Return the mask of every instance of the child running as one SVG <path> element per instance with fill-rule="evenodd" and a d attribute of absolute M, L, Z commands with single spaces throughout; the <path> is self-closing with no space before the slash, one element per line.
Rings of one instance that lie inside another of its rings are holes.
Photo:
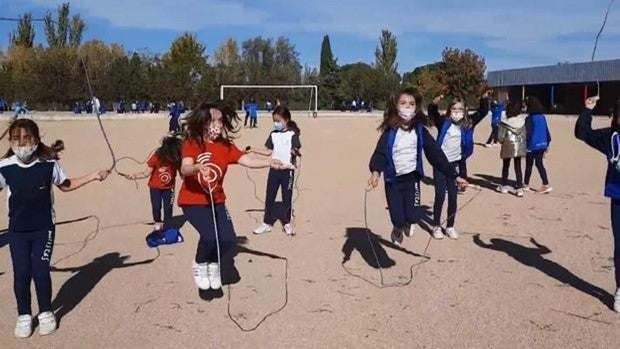
<path fill-rule="evenodd" d="M 488 98 L 492 91 L 486 91 L 481 98 L 478 111 L 471 115 L 466 115 L 464 104 L 461 100 L 455 99 L 451 102 L 445 116 L 440 115 L 437 104 L 443 96 L 437 97 L 428 107 L 428 112 L 439 132 L 437 141 L 454 171 L 458 170 L 461 177 L 467 177 L 465 167 L 466 161 L 474 152 L 474 129 L 484 118 L 488 112 Z M 434 227 L 432 235 L 435 239 L 443 239 L 443 233 L 441 225 L 441 215 L 447 190 L 448 194 L 447 226 L 445 232 L 450 239 L 458 239 L 458 233 L 454 227 L 457 209 L 457 187 L 452 179 L 444 175 L 445 171 L 441 171 L 434 167 L 433 174 L 435 186 L 434 221 Z"/>
<path fill-rule="evenodd" d="M 429 122 L 421 110 L 422 96 L 415 89 L 406 88 L 393 95 L 388 101 L 383 121 L 378 130 L 382 132 L 370 160 L 369 169 L 372 175 L 368 181 L 368 189 L 372 190 L 378 186 L 380 174 L 384 175 L 386 197 L 393 229 L 391 235 L 392 243 L 401 244 L 403 240 L 403 235 L 410 237 L 414 234 L 416 219 L 416 209 L 420 201 L 420 189 L 419 182 L 424 177 L 422 152 L 424 152 L 428 160 L 446 180 L 456 182 L 458 186 L 466 186 L 467 182 L 459 177 L 454 166 L 450 164 L 441 150 L 425 126 Z"/>
<path fill-rule="evenodd" d="M 202 290 L 217 289 L 222 287 L 219 262 L 223 256 L 231 252 L 236 246 L 236 236 L 231 218 L 225 204 L 224 179 L 229 165 L 238 164 L 250 168 L 273 168 L 280 169 L 285 166 L 277 159 L 256 159 L 244 154 L 233 142 L 233 137 L 238 131 L 238 123 L 240 119 L 232 107 L 222 104 L 203 103 L 191 113 L 187 120 L 187 136 L 183 144 L 181 173 L 185 178 L 179 194 L 178 202 L 186 218 L 200 235 L 192 268 L 196 285 Z"/>
<path fill-rule="evenodd" d="M 607 159 L 607 169 L 605 183 L 605 196 L 611 199 L 611 221 L 614 240 L 614 263 L 616 287 L 614 310 L 620 313 L 620 160 L 620 100 L 617 101 L 614 113 L 613 112 L 611 127 L 595 130 L 592 129 L 592 110 L 595 108 L 599 98 L 597 97 L 590 97 L 585 102 L 585 109 L 578 119 L 575 128 L 575 134 L 576 138 L 581 140 L 591 147 L 599 151 L 605 155 Z"/>
<path fill-rule="evenodd" d="M 274 130 L 270 134 L 265 144 L 266 150 L 256 149 L 249 149 L 248 152 L 271 157 L 280 161 L 285 164 L 295 166 L 301 145 L 299 136 L 300 130 L 296 123 L 291 120 L 291 113 L 286 107 L 280 106 L 273 111 Z M 294 183 L 295 171 L 291 169 L 286 169 L 280 170 L 274 169 L 270 169 L 267 182 L 265 205 L 265 213 L 262 225 L 255 229 L 253 233 L 258 235 L 267 233 L 271 231 L 275 222 L 277 219 L 276 214 L 275 199 L 277 194 L 278 188 L 281 188 L 285 214 L 283 221 L 283 231 L 289 236 L 295 235 L 294 227 L 291 224 L 293 187 Z"/>
<path fill-rule="evenodd" d="M 73 191 L 95 180 L 102 181 L 109 175 L 109 171 L 97 171 L 79 178 L 71 179 L 66 177 L 58 162 L 58 153 L 64 149 L 63 141 L 57 141 L 50 147 L 42 143 L 38 126 L 34 121 L 27 119 L 17 119 L 8 128 L 10 148 L 0 162 L 0 189 L 7 188 L 9 219 L 8 236 L 14 275 L 14 290 L 17 302 L 18 318 L 14 333 L 17 338 L 28 338 L 32 333 L 31 289 L 31 281 L 34 280 L 39 310 L 38 321 L 40 335 L 52 334 L 58 328 L 55 317 L 51 310 L 52 288 L 50 266 L 55 236 L 55 214 L 53 204 L 53 185 L 65 192 Z"/>
<path fill-rule="evenodd" d="M 508 178 L 511 159 L 513 160 L 516 179 L 515 194 L 518 197 L 524 197 L 523 182 L 522 159 L 527 153 L 526 130 L 525 123 L 526 115 L 522 113 L 523 102 L 509 104 L 506 111 L 507 118 L 501 121 L 499 126 L 498 139 L 501 145 L 500 156 L 503 162 L 502 169 L 502 178 L 501 185 L 497 187 L 497 191 L 503 194 L 508 193 Z"/>
<path fill-rule="evenodd" d="M 132 180 L 150 178 L 148 183 L 154 224 L 154 231 L 164 231 L 170 228 L 173 213 L 174 193 L 176 182 L 176 173 L 180 171 L 181 161 L 181 154 L 182 140 L 178 137 L 174 135 L 169 135 L 162 140 L 161 145 L 149 159 L 147 163 L 148 168 L 144 171 L 125 176 Z M 164 218 L 162 221 L 162 206 L 163 205 Z"/>
<path fill-rule="evenodd" d="M 551 138 L 544 111 L 542 104 L 536 97 L 528 97 L 526 101 L 527 111 L 528 115 L 525 122 L 527 138 L 527 150 L 524 189 L 530 190 L 529 186 L 534 162 L 539 172 L 543 186 L 538 190 L 533 191 L 542 194 L 548 194 L 553 190 L 549 183 L 547 172 L 543 162 L 550 146 Z"/>

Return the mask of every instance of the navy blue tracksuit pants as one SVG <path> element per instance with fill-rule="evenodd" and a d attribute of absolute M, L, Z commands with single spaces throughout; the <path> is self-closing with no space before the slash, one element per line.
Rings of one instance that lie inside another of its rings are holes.
<path fill-rule="evenodd" d="M 200 236 L 196 252 L 195 260 L 197 264 L 210 263 L 216 263 L 218 254 L 217 247 L 215 225 L 214 227 L 212 207 L 209 205 L 196 205 L 194 206 L 182 206 L 183 213 L 188 221 L 198 232 Z M 217 223 L 218 236 L 220 249 L 220 256 L 222 259 L 236 247 L 237 241 L 232 221 L 225 204 L 215 204 L 215 219 Z"/>
<path fill-rule="evenodd" d="M 283 206 L 285 211 L 282 223 L 286 224 L 290 223 L 291 219 L 292 198 L 294 181 L 294 170 L 282 170 L 270 169 L 268 176 L 266 192 L 265 207 L 264 223 L 271 225 L 275 223 L 278 217 L 276 212 L 275 199 L 279 188 L 281 188 Z"/>
<path fill-rule="evenodd" d="M 174 193 L 173 189 L 156 189 L 150 188 L 150 195 L 152 210 L 153 219 L 155 223 L 164 223 L 164 230 L 168 229 L 172 218 L 173 213 Z M 162 206 L 163 204 L 164 218 L 162 222 L 161 210 L 162 210 Z"/>
<path fill-rule="evenodd" d="M 14 290 L 17 302 L 18 315 L 31 315 L 31 281 L 34 280 L 38 303 L 40 313 L 51 311 L 52 285 L 50 271 L 50 262 L 52 254 L 55 236 L 55 229 L 50 230 L 40 230 L 24 232 L 9 231 L 8 236 L 14 275 Z"/>
<path fill-rule="evenodd" d="M 446 195 L 446 190 L 448 193 L 448 204 L 447 215 L 448 213 L 447 227 L 454 227 L 457 208 L 457 201 L 458 193 L 456 184 L 453 179 L 448 179 L 445 175 L 435 168 L 434 167 L 433 172 L 435 188 L 435 198 L 433 214 L 434 216 L 434 226 L 441 226 L 441 215 Z M 459 162 L 449 163 L 456 172 Z M 461 173 L 460 169 L 457 173 Z"/>
<path fill-rule="evenodd" d="M 416 173 L 414 172 L 409 174 L 396 177 L 393 182 L 385 182 L 385 189 L 387 202 L 391 221 L 394 227 L 398 229 L 405 229 L 408 225 L 412 225 L 416 223 L 418 218 L 417 213 L 417 209 L 420 203 L 420 190 L 419 179 Z"/>
<path fill-rule="evenodd" d="M 614 239 L 614 261 L 615 275 L 616 287 L 620 289 L 620 200 L 612 200 L 611 207 L 611 216 L 612 228 Z"/>

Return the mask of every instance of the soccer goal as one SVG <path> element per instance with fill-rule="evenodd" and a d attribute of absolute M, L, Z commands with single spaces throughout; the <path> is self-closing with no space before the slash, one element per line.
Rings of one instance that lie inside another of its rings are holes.
<path fill-rule="evenodd" d="M 318 115 L 318 85 L 221 85 L 220 90 L 220 98 L 225 100 L 225 94 L 226 90 L 235 89 L 279 89 L 283 90 L 294 89 L 292 90 L 301 89 L 310 89 L 310 96 L 308 102 L 308 111 L 312 113 L 312 117 L 316 118 Z"/>

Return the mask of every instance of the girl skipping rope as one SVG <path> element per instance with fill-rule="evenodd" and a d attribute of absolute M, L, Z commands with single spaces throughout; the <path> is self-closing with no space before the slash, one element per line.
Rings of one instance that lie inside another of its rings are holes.
<path fill-rule="evenodd" d="M 486 91 L 481 98 L 478 111 L 471 115 L 467 115 L 463 101 L 455 98 L 449 105 L 445 116 L 440 115 L 437 104 L 444 96 L 437 97 L 428 107 L 428 112 L 439 132 L 437 140 L 451 167 L 454 171 L 458 170 L 460 176 L 466 178 L 466 161 L 474 152 L 474 129 L 484 118 L 488 112 L 488 98 L 493 91 Z M 452 178 L 446 177 L 440 169 L 434 168 L 433 175 L 435 186 L 435 198 L 433 214 L 435 226 L 432 235 L 435 239 L 443 239 L 443 233 L 441 225 L 441 215 L 447 190 L 448 194 L 447 226 L 445 232 L 450 239 L 458 239 L 458 234 L 455 228 L 455 223 L 457 208 L 457 187 Z"/>
<path fill-rule="evenodd" d="M 274 130 L 270 134 L 265 144 L 266 150 L 250 148 L 247 152 L 271 157 L 280 161 L 285 164 L 296 166 L 297 158 L 300 154 L 301 143 L 299 138 L 300 130 L 296 123 L 291 120 L 291 113 L 286 107 L 280 106 L 273 111 Z M 252 232 L 258 235 L 267 233 L 271 231 L 275 222 L 277 219 L 276 214 L 275 199 L 277 194 L 278 188 L 281 188 L 285 214 L 283 218 L 283 231 L 289 236 L 295 235 L 295 230 L 291 223 L 293 190 L 295 175 L 295 171 L 291 169 L 276 170 L 272 168 L 269 172 L 267 183 L 265 206 L 265 213 L 263 223 Z"/>
<path fill-rule="evenodd" d="M 51 308 L 52 287 L 50 271 L 50 266 L 55 236 L 55 214 L 53 204 L 53 185 L 65 192 L 73 191 L 96 180 L 101 181 L 106 179 L 111 171 L 101 170 L 78 178 L 68 179 L 58 162 L 58 153 L 64 149 L 63 141 L 57 141 L 50 147 L 42 143 L 38 126 L 34 121 L 27 119 L 17 119 L 9 127 L 8 131 L 10 147 L 0 164 L 0 189 L 7 188 L 9 212 L 9 221 L 8 236 L 14 275 L 14 290 L 17 302 L 18 318 L 14 333 L 17 338 L 26 338 L 32 335 L 31 288 L 31 281 L 34 280 L 39 309 L 38 321 L 40 335 L 52 334 L 57 328 L 55 316 Z"/>
<path fill-rule="evenodd" d="M 187 136 L 183 144 L 181 174 L 185 178 L 179 194 L 178 202 L 186 218 L 198 232 L 200 236 L 192 268 L 195 282 L 199 289 L 204 290 L 221 288 L 220 263 L 221 257 L 230 253 L 236 246 L 236 236 L 231 218 L 225 204 L 224 179 L 229 165 L 238 164 L 250 168 L 269 168 L 281 169 L 287 167 L 276 159 L 253 158 L 243 153 L 233 142 L 233 137 L 239 131 L 238 123 L 240 119 L 233 108 L 221 102 L 216 103 L 203 103 L 187 117 Z"/>
<path fill-rule="evenodd" d="M 382 124 L 378 128 L 382 133 L 370 160 L 369 168 L 372 175 L 368 181 L 368 188 L 372 190 L 378 186 L 379 177 L 383 172 L 387 202 L 393 229 L 391 235 L 392 243 L 401 244 L 403 240 L 403 234 L 410 238 L 414 233 L 417 215 L 415 211 L 420 201 L 420 180 L 424 177 L 422 152 L 424 152 L 429 162 L 448 180 L 456 182 L 459 187 L 464 187 L 468 185 L 467 181 L 459 177 L 454 166 L 449 163 L 444 153 L 425 127 L 430 122 L 421 110 L 422 96 L 414 89 L 406 88 L 392 95 L 388 103 Z"/>
<path fill-rule="evenodd" d="M 154 223 L 154 231 L 164 231 L 170 228 L 173 213 L 174 193 L 175 189 L 177 172 L 180 171 L 182 139 L 175 135 L 169 135 L 162 139 L 161 145 L 147 161 L 148 168 L 144 171 L 133 174 L 127 175 L 126 178 L 133 180 L 149 178 L 148 187 L 149 187 L 152 212 Z M 163 221 L 161 213 L 163 205 L 164 218 Z"/>
<path fill-rule="evenodd" d="M 614 263 L 616 287 L 614 306 L 615 312 L 620 312 L 620 160 L 620 100 L 617 101 L 614 113 L 612 119 L 611 127 L 595 130 L 592 129 L 592 110 L 596 107 L 599 97 L 590 97 L 585 102 L 585 109 L 578 119 L 575 128 L 575 134 L 576 138 L 582 140 L 588 145 L 604 154 L 607 158 L 608 163 L 605 182 L 605 188 L 604 195 L 611 199 L 611 221 L 614 240 Z"/>

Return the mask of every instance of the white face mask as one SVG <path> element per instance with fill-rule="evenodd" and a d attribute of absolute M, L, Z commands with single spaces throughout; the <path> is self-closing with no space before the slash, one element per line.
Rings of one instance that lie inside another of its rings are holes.
<path fill-rule="evenodd" d="M 38 144 L 33 144 L 35 145 L 21 147 L 16 145 L 12 145 L 11 148 L 14 153 L 18 158 L 20 161 L 25 162 L 29 161 L 32 156 L 36 151 L 38 147 Z"/>
<path fill-rule="evenodd" d="M 453 122 L 458 122 L 464 118 L 464 113 L 461 111 L 457 112 L 451 112 L 450 116 Z"/>
<path fill-rule="evenodd" d="M 408 121 L 412 119 L 414 117 L 415 113 L 415 109 L 413 108 L 399 108 L 399 116 L 406 121 Z"/>

